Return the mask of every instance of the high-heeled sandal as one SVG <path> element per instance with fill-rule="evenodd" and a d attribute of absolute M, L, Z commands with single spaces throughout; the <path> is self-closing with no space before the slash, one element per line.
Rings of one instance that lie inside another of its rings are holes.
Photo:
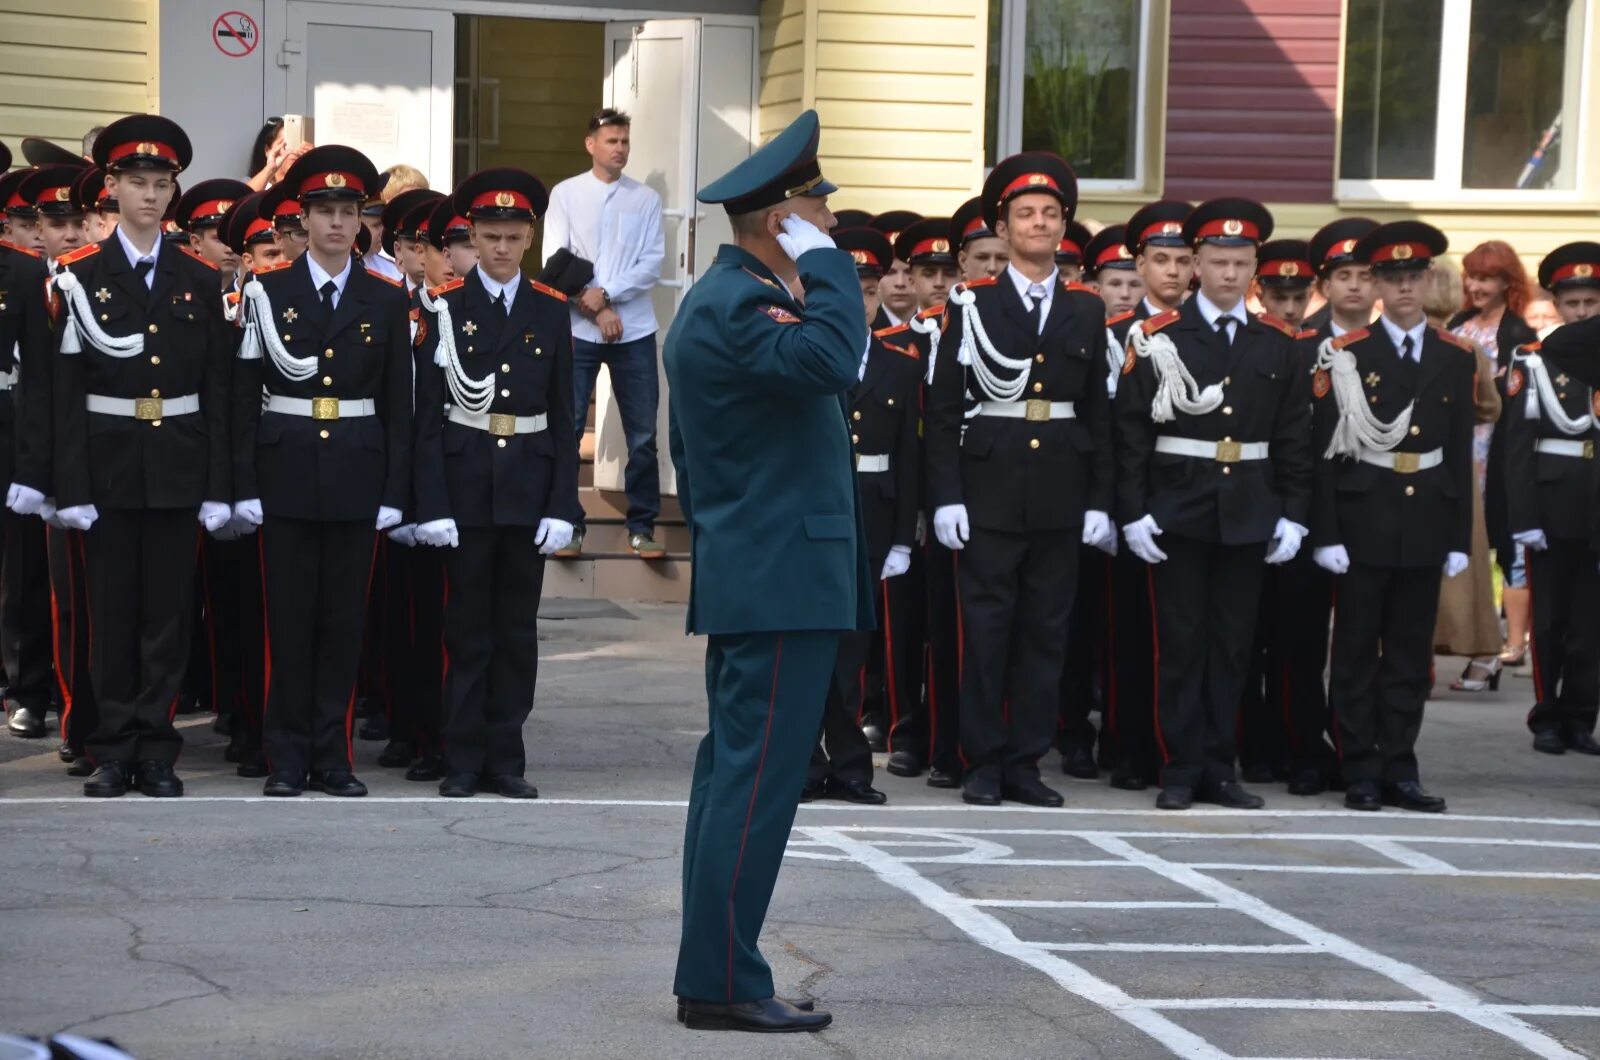
<path fill-rule="evenodd" d="M 1488 662 L 1477 659 L 1470 660 L 1460 677 L 1450 684 L 1451 690 L 1468 692 L 1497 691 L 1500 683 L 1502 668 L 1500 659 L 1497 657 Z M 1484 676 L 1478 677 L 1472 676 L 1475 672 Z"/>
<path fill-rule="evenodd" d="M 1524 665 L 1527 653 L 1527 647 L 1525 643 L 1515 653 L 1508 647 L 1499 654 L 1498 661 L 1503 667 L 1514 668 Z"/>

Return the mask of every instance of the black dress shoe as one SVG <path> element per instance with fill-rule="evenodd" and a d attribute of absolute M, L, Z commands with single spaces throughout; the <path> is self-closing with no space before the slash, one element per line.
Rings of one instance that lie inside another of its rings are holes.
<path fill-rule="evenodd" d="M 516 799 L 535 799 L 539 796 L 537 788 L 520 775 L 505 774 L 492 776 L 489 789 L 504 797 Z"/>
<path fill-rule="evenodd" d="M 420 782 L 439 781 L 444 775 L 444 769 L 441 757 L 437 754 L 423 754 L 413 761 L 405 774 L 405 780 Z"/>
<path fill-rule="evenodd" d="M 1231 809 L 1259 809 L 1265 806 L 1264 799 L 1250 792 L 1235 781 L 1225 781 L 1209 787 L 1203 796 L 1205 801 Z"/>
<path fill-rule="evenodd" d="M 358 737 L 365 741 L 386 741 L 389 737 L 388 718 L 381 713 L 376 713 L 364 720 L 359 728 Z"/>
<path fill-rule="evenodd" d="M 1446 799 L 1427 793 L 1420 783 L 1414 780 L 1407 780 L 1384 786 L 1384 802 L 1410 811 L 1428 813 L 1443 813 L 1446 809 Z"/>
<path fill-rule="evenodd" d="M 1569 730 L 1566 737 L 1566 743 L 1568 748 L 1578 753 L 1590 755 L 1600 755 L 1600 742 L 1597 742 L 1592 734 L 1583 730 Z"/>
<path fill-rule="evenodd" d="M 466 798 L 474 796 L 478 789 L 478 776 L 474 774 L 449 774 L 439 784 L 439 794 L 444 797 L 455 798 Z"/>
<path fill-rule="evenodd" d="M 815 1008 L 815 1003 L 813 999 L 808 998 L 804 999 L 778 999 L 798 1010 L 804 1012 L 812 1012 Z M 685 1020 L 687 1000 L 679 996 L 676 1000 L 677 1015 L 676 1013 L 677 1022 L 682 1024 Z"/>
<path fill-rule="evenodd" d="M 83 785 L 83 793 L 89 797 L 103 798 L 120 797 L 130 789 L 129 768 L 122 762 L 108 762 L 95 769 L 92 775 Z"/>
<path fill-rule="evenodd" d="M 1565 754 L 1567 747 L 1567 743 L 1559 732 L 1553 729 L 1545 729 L 1534 733 L 1532 743 L 1533 749 L 1537 752 L 1555 755 Z"/>
<path fill-rule="evenodd" d="M 1062 751 L 1062 770 L 1068 776 L 1080 779 L 1097 779 L 1098 769 L 1091 753 L 1086 747 L 1072 747 Z"/>
<path fill-rule="evenodd" d="M 79 752 L 72 748 L 69 743 L 64 740 L 60 743 L 57 752 L 59 760 L 64 763 L 70 764 L 76 761 L 80 756 Z"/>
<path fill-rule="evenodd" d="M 384 768 L 397 768 L 409 766 L 414 757 L 414 751 L 410 741 L 391 738 L 377 758 L 377 764 Z"/>
<path fill-rule="evenodd" d="M 900 777 L 915 777 L 921 775 L 924 768 L 923 764 L 911 751 L 895 751 L 889 755 L 885 768 L 892 775 Z"/>
<path fill-rule="evenodd" d="M 82 778 L 91 776 L 96 768 L 86 755 L 81 755 L 68 766 L 66 773 L 69 777 Z"/>
<path fill-rule="evenodd" d="M 246 738 L 242 731 L 236 731 L 231 735 L 223 753 L 224 762 L 235 763 L 240 761 L 246 749 Z"/>
<path fill-rule="evenodd" d="M 263 787 L 263 795 L 273 797 L 296 797 L 302 794 L 305 782 L 304 774 L 281 770 L 270 773 Z"/>
<path fill-rule="evenodd" d="M 42 712 L 11 702 L 8 706 L 7 728 L 14 736 L 30 739 L 43 737 L 47 730 Z"/>
<path fill-rule="evenodd" d="M 886 794 L 872 787 L 869 781 L 855 780 L 843 780 L 833 777 L 828 783 L 828 795 L 854 804 L 869 805 L 881 805 L 887 802 Z"/>
<path fill-rule="evenodd" d="M 236 774 L 243 778 L 253 778 L 266 777 L 269 772 L 266 760 L 263 751 L 251 748 L 246 748 L 241 751 L 236 768 Z"/>
<path fill-rule="evenodd" d="M 1159 794 L 1156 801 L 1156 808 L 1163 810 L 1187 810 L 1191 808 L 1194 800 L 1193 790 L 1190 786 L 1178 785 L 1164 787 Z"/>
<path fill-rule="evenodd" d="M 1001 802 L 1001 784 L 998 777 L 988 772 L 974 772 L 967 775 L 962 782 L 962 800 L 967 804 L 983 806 L 998 806 Z"/>
<path fill-rule="evenodd" d="M 314 790 L 333 796 L 342 797 L 362 797 L 368 794 L 368 788 L 355 777 L 351 771 L 343 768 L 312 773 L 309 786 Z"/>
<path fill-rule="evenodd" d="M 827 794 L 827 778 L 812 779 L 808 778 L 803 784 L 800 795 L 800 803 L 810 803 L 822 798 Z"/>
<path fill-rule="evenodd" d="M 1382 806 L 1378 784 L 1370 781 L 1357 781 L 1349 784 L 1345 792 L 1344 805 L 1349 809 L 1367 812 L 1381 811 Z"/>
<path fill-rule="evenodd" d="M 181 797 L 184 792 L 182 781 L 177 777 L 170 764 L 156 761 L 145 761 L 138 764 L 138 790 L 146 796 L 153 798 L 170 798 Z"/>
<path fill-rule="evenodd" d="M 926 780 L 927 786 L 942 789 L 954 789 L 960 786 L 960 780 L 956 775 L 935 766 L 929 768 Z"/>
<path fill-rule="evenodd" d="M 1327 783 L 1321 770 L 1313 769 L 1303 769 L 1295 772 L 1288 781 L 1287 790 L 1289 794 L 1297 796 L 1315 796 L 1324 793 L 1327 789 Z"/>
<path fill-rule="evenodd" d="M 730 1004 L 721 1004 L 690 1000 L 684 1002 L 685 1015 L 684 1024 L 690 1030 L 729 1030 L 766 1033 L 817 1031 L 831 1024 L 831 1014 L 825 1012 L 805 1011 L 776 998 Z"/>
<path fill-rule="evenodd" d="M 1110 778 L 1110 786 L 1119 790 L 1134 791 L 1143 791 L 1147 789 L 1148 783 L 1144 776 L 1135 773 L 1118 770 L 1113 772 Z"/>
<path fill-rule="evenodd" d="M 1035 806 L 1055 808 L 1064 805 L 1064 798 L 1060 793 L 1044 784 L 1038 776 L 1030 773 L 1025 773 L 1020 775 L 1006 777 L 1001 784 L 1001 793 L 1004 800 Z"/>

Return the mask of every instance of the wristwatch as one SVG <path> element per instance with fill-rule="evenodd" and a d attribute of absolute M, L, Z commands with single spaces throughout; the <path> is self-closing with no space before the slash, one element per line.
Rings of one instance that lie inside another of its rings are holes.
<path fill-rule="evenodd" d="M 612 301 L 608 291 L 602 288 L 600 290 L 602 295 L 603 305 L 608 308 L 612 305 Z"/>

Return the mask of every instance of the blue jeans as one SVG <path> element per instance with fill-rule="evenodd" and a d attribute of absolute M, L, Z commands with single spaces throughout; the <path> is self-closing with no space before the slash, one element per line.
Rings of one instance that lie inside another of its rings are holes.
<path fill-rule="evenodd" d="M 628 498 L 627 526 L 630 533 L 651 533 L 660 512 L 660 492 L 656 434 L 659 394 L 655 334 L 642 338 L 610 344 L 574 339 L 574 417 L 580 442 L 585 428 L 587 412 L 601 365 L 608 367 L 628 451 L 623 484 Z"/>

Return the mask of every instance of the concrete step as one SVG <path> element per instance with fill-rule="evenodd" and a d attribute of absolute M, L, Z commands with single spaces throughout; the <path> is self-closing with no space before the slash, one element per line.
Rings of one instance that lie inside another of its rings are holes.
<path fill-rule="evenodd" d="M 615 519 L 591 519 L 587 521 L 584 548 L 586 554 L 612 554 L 633 556 L 629 543 L 630 534 L 624 521 Z M 655 539 L 666 546 L 669 553 L 687 557 L 690 549 L 690 535 L 687 526 L 681 523 L 664 522 L 657 522 L 655 529 Z"/>
<path fill-rule="evenodd" d="M 588 485 L 579 485 L 580 501 L 588 520 L 621 520 L 626 517 L 628 502 L 625 492 L 593 488 Z M 684 520 L 682 510 L 675 496 L 661 496 L 659 524 L 682 524 Z M 580 466 L 580 477 L 584 470 Z"/>
<path fill-rule="evenodd" d="M 543 593 L 547 597 L 643 602 L 687 602 L 690 587 L 689 564 L 685 557 L 670 557 L 662 560 L 644 561 L 629 553 L 623 555 L 612 554 L 588 555 L 576 560 L 554 560 L 546 565 Z"/>

